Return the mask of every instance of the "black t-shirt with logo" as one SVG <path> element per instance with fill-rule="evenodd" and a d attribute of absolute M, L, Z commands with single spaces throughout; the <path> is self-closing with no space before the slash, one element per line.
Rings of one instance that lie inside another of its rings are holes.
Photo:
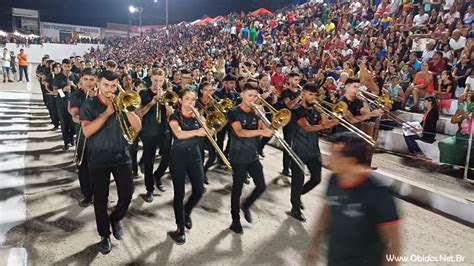
<path fill-rule="evenodd" d="M 321 117 L 321 113 L 314 108 L 307 109 L 303 106 L 301 104 L 297 104 L 293 110 L 292 109 L 293 125 L 292 148 L 297 155 L 305 162 L 306 162 L 314 158 L 320 158 L 319 139 L 319 132 L 306 132 L 302 127 L 297 124 L 299 120 L 303 119 L 308 122 L 309 125 L 316 125 L 320 124 Z"/>
<path fill-rule="evenodd" d="M 157 121 L 157 103 L 142 117 L 142 130 L 140 134 L 143 136 L 157 136 L 162 134 L 166 134 L 169 132 L 166 113 L 166 106 L 160 103 L 161 120 L 159 124 Z M 141 103 L 142 106 L 145 106 L 151 102 L 156 95 L 151 89 L 147 89 L 140 91 Z"/>
<path fill-rule="evenodd" d="M 131 164 L 130 146 L 122 134 L 122 130 L 116 118 L 116 114 L 112 114 L 107 120 L 99 131 L 87 139 L 88 157 L 88 163 L 90 168 L 95 168 L 114 167 L 129 164 Z M 101 101 L 98 97 L 92 97 L 85 100 L 80 109 L 80 117 L 81 123 L 94 120 L 107 109 L 107 105 Z M 126 119 L 125 114 L 124 117 Z"/>
<path fill-rule="evenodd" d="M 169 121 L 177 121 L 183 131 L 190 131 L 199 129 L 201 126 L 198 120 L 194 116 L 189 117 L 185 116 L 181 113 L 180 109 L 178 109 L 170 116 Z M 196 148 L 200 153 L 200 147 L 202 146 L 204 139 L 203 137 L 197 137 L 197 136 L 185 139 L 178 139 L 173 132 L 173 139 L 172 150 L 181 149 L 185 149 L 187 150 L 191 148 Z"/>
<path fill-rule="evenodd" d="M 328 265 L 382 265 L 384 248 L 378 229 L 378 227 L 399 222 L 399 217 L 392 193 L 389 188 L 383 185 L 378 179 L 377 174 L 371 173 L 362 182 L 355 186 L 351 187 L 344 187 L 338 183 L 339 177 L 335 174 L 331 176 L 326 194 L 326 198 L 330 211 L 330 215 L 327 233 L 328 241 Z"/>
<path fill-rule="evenodd" d="M 258 137 L 246 138 L 242 138 L 238 136 L 230 125 L 230 145 L 229 158 L 232 163 L 241 164 L 254 162 L 260 158 L 258 154 L 260 138 Z M 249 130 L 255 130 L 259 129 L 259 123 L 260 119 L 257 114 L 253 111 L 244 111 L 240 105 L 230 110 L 228 114 L 228 124 L 231 125 L 234 123 L 240 122 L 242 129 Z"/>
<path fill-rule="evenodd" d="M 289 98 L 290 100 L 291 101 L 297 98 L 301 93 L 301 91 L 297 90 L 298 91 L 293 91 L 288 88 L 282 90 L 280 97 L 282 104 L 282 108 L 287 108 L 284 102 L 286 98 Z M 294 123 L 288 123 L 283 129 L 285 134 L 292 133 L 291 131 L 293 130 Z M 295 122 L 294 117 L 292 117 L 292 122 Z"/>

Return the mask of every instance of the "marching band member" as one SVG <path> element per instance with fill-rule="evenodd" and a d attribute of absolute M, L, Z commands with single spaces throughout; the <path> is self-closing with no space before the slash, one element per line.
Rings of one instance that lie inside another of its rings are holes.
<path fill-rule="evenodd" d="M 198 110 L 199 110 L 201 114 L 206 115 L 206 113 L 214 112 L 215 110 L 213 100 L 210 96 L 213 94 L 214 90 L 210 82 L 204 81 L 206 82 L 201 83 L 199 87 L 199 96 L 196 102 L 196 106 Z M 209 185 L 209 181 L 206 173 L 212 165 L 214 165 L 217 155 L 215 149 L 206 138 L 203 148 L 208 150 L 208 159 L 204 165 L 204 183 Z M 204 161 L 204 153 L 203 156 Z"/>
<path fill-rule="evenodd" d="M 321 170 L 322 164 L 319 146 L 319 132 L 333 127 L 338 124 L 337 120 L 330 119 L 317 107 L 313 107 L 313 103 L 317 100 L 318 86 L 313 83 L 308 83 L 303 86 L 301 103 L 297 104 L 292 111 L 293 121 L 294 121 L 293 130 L 292 148 L 297 155 L 308 167 L 311 176 L 309 181 L 304 184 L 305 174 L 295 163 L 291 164 L 292 175 L 291 184 L 291 203 L 292 205 L 291 216 L 300 221 L 304 222 L 306 219 L 301 211 L 302 205 L 300 198 L 302 194 L 306 194 L 319 184 L 321 180 Z"/>
<path fill-rule="evenodd" d="M 79 89 L 75 90 L 70 94 L 69 101 L 69 111 L 74 122 L 79 129 L 80 126 L 80 118 L 79 120 L 81 106 L 88 97 L 96 97 L 96 92 L 97 76 L 95 71 L 91 68 L 86 68 L 80 73 L 80 81 L 78 85 Z M 86 156 L 87 154 L 87 143 L 84 145 L 85 139 L 83 133 L 79 133 L 83 131 L 78 129 L 76 148 L 76 155 L 80 158 L 75 158 L 78 165 L 78 174 L 81 191 L 84 197 L 79 206 L 86 207 L 92 203 L 93 189 L 93 181 L 92 176 L 89 175 L 89 170 Z"/>
<path fill-rule="evenodd" d="M 172 239 L 179 244 L 184 244 L 186 240 L 184 228 L 192 229 L 192 222 L 190 217 L 192 209 L 194 208 L 201 198 L 204 190 L 203 183 L 204 173 L 200 148 L 202 144 L 204 135 L 206 136 L 205 129 L 201 127 L 200 122 L 196 119 L 202 119 L 196 116 L 197 112 L 193 109 L 196 102 L 196 97 L 193 91 L 189 89 L 184 89 L 179 93 L 180 97 L 179 101 L 181 108 L 176 110 L 169 118 L 169 125 L 173 134 L 173 142 L 170 155 L 170 171 L 174 189 L 174 194 L 173 205 L 177 227 L 177 230 L 171 234 Z M 183 205 L 185 190 L 185 180 L 186 174 L 188 175 L 192 186 L 192 193 L 184 207 Z"/>
<path fill-rule="evenodd" d="M 265 126 L 253 109 L 257 100 L 258 98 L 258 85 L 254 82 L 247 82 L 244 86 L 240 95 L 242 99 L 242 103 L 228 112 L 228 122 L 231 128 L 230 133 L 230 144 L 229 157 L 233 170 L 233 181 L 231 197 L 231 205 L 232 223 L 229 229 L 238 234 L 244 233 L 240 220 L 240 209 L 242 209 L 245 218 L 250 224 L 252 221 L 251 214 L 249 209 L 255 201 L 266 189 L 262 165 L 259 160 L 259 137 L 272 137 L 273 131 Z M 244 202 L 241 207 L 240 198 L 243 186 L 248 172 L 252 178 L 256 186 L 252 193 Z"/>
<path fill-rule="evenodd" d="M 236 80 L 234 76 L 230 75 L 226 75 L 223 80 L 223 87 L 216 90 L 214 94 L 216 100 L 230 98 L 235 104 L 238 100 L 239 96 L 235 89 L 236 85 Z M 224 154 L 227 156 L 229 152 L 229 142 L 227 142 L 225 150 L 223 149 L 225 137 L 229 134 L 229 127 L 227 124 L 221 131 L 217 133 L 217 143 L 220 149 L 223 150 Z M 221 164 L 220 158 L 218 158 L 218 163 Z"/>
<path fill-rule="evenodd" d="M 301 92 L 299 89 L 299 84 L 301 80 L 301 75 L 297 72 L 293 71 L 288 74 L 289 86 L 281 91 L 281 99 L 283 103 L 287 109 L 291 110 L 302 100 Z M 282 174 L 286 176 L 290 176 L 290 157 L 286 149 L 283 154 L 283 167 Z M 292 133 L 293 125 L 290 123 L 283 127 L 283 133 L 284 139 L 290 146 L 292 141 Z"/>
<path fill-rule="evenodd" d="M 172 114 L 172 108 L 159 103 L 164 92 L 163 89 L 165 78 L 165 73 L 162 69 L 151 70 L 151 78 L 152 86 L 140 92 L 140 96 L 142 101 L 141 107 L 137 111 L 138 116 L 142 118 L 143 126 L 140 137 L 143 143 L 143 157 L 145 180 L 145 184 L 147 192 L 144 199 L 148 203 L 152 202 L 154 198 L 153 193 L 155 184 L 162 193 L 167 190 L 161 180 L 169 164 L 169 155 L 171 142 L 169 128 L 167 122 L 168 114 Z M 160 164 L 154 173 L 153 168 L 157 146 L 161 157 Z"/>
<path fill-rule="evenodd" d="M 98 232 L 101 237 L 101 242 L 98 244 L 100 253 L 105 254 L 110 252 L 112 248 L 110 237 L 110 225 L 112 228 L 112 233 L 117 240 L 121 240 L 124 234 L 120 222 L 126 214 L 132 198 L 134 187 L 132 175 L 130 150 L 129 145 L 122 134 L 122 129 L 116 117 L 115 103 L 113 103 L 116 91 L 118 87 L 118 75 L 111 71 L 105 70 L 98 75 L 99 96 L 87 99 L 81 107 L 80 114 L 80 121 L 84 135 L 88 140 L 88 162 L 90 171 L 90 175 L 94 177 L 94 208 Z M 118 201 L 114 210 L 109 216 L 107 211 L 110 177 L 112 172 L 117 187 L 118 197 Z M 141 131 L 141 122 L 138 116 L 132 112 L 127 112 L 126 117 L 132 128 L 137 131 Z"/>

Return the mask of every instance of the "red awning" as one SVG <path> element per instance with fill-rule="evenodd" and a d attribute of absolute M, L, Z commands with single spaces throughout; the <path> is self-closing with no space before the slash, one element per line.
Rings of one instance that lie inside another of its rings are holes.
<path fill-rule="evenodd" d="M 264 8 L 261 8 L 256 10 L 249 14 L 252 16 L 269 15 L 273 15 L 273 13 L 268 10 Z"/>
<path fill-rule="evenodd" d="M 198 25 L 204 25 L 208 23 L 211 23 L 213 19 L 209 17 L 206 18 L 202 20 L 195 24 Z"/>

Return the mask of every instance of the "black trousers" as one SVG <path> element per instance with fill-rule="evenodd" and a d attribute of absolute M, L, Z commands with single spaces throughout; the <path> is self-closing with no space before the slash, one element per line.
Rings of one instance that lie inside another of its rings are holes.
<path fill-rule="evenodd" d="M 146 190 L 153 193 L 155 184 L 159 183 L 167 168 L 169 164 L 170 151 L 171 141 L 170 135 L 166 132 L 157 136 L 141 136 L 143 144 L 143 157 L 145 182 Z M 156 171 L 153 173 L 155 157 L 157 148 L 159 148 L 159 153 L 161 157 L 160 163 Z"/>
<path fill-rule="evenodd" d="M 321 172 L 322 164 L 320 156 L 316 156 L 308 160 L 303 160 L 304 163 L 308 168 L 310 172 L 310 178 L 304 185 L 305 173 L 300 169 L 296 163 L 291 164 L 292 175 L 291 184 L 291 200 L 292 208 L 299 211 L 301 204 L 301 195 L 306 193 L 310 191 L 315 187 L 321 182 Z"/>
<path fill-rule="evenodd" d="M 227 134 L 228 137 L 229 129 L 229 125 L 227 124 L 221 131 L 217 133 L 217 138 L 216 143 L 217 141 L 218 146 L 223 152 L 227 157 L 228 155 L 230 144 L 230 139 L 229 137 L 224 150 L 224 141 Z M 219 157 L 218 161 L 221 162 L 220 158 Z"/>
<path fill-rule="evenodd" d="M 206 150 L 208 150 L 208 158 L 205 164 L 204 165 L 204 172 L 206 173 L 209 169 L 211 167 L 214 165 L 217 157 L 217 153 L 215 149 L 208 139 L 206 139 L 201 150 L 201 154 L 203 162 L 203 164 L 205 159 L 204 152 Z"/>
<path fill-rule="evenodd" d="M 138 172 L 138 165 L 137 158 L 138 150 L 139 138 L 137 137 L 134 142 L 134 143 L 130 145 L 130 150 L 132 161 L 132 174 L 137 174 Z"/>
<path fill-rule="evenodd" d="M 59 127 L 60 123 L 58 113 L 56 102 L 56 98 L 52 95 L 46 95 L 46 100 L 48 104 L 46 105 L 51 119 L 52 123 L 55 127 Z"/>
<path fill-rule="evenodd" d="M 90 168 L 90 174 L 94 179 L 94 209 L 98 232 L 100 236 L 105 237 L 110 236 L 110 224 L 121 220 L 125 217 L 131 201 L 134 190 L 134 185 L 132 177 L 132 172 L 130 163 L 122 166 L 101 168 Z M 109 191 L 110 175 L 112 172 L 117 187 L 118 199 L 117 204 L 113 212 L 108 216 L 107 207 Z"/>
<path fill-rule="evenodd" d="M 23 73 L 24 73 L 26 81 L 29 82 L 28 71 L 28 66 L 19 66 L 19 71 L 20 75 L 19 80 L 20 82 L 23 78 Z"/>
<path fill-rule="evenodd" d="M 60 98 L 59 95 L 56 99 L 56 105 L 59 119 L 61 127 L 62 136 L 63 138 L 64 144 L 73 143 L 75 132 L 75 127 L 71 116 L 67 109 L 68 105 L 68 102 L 66 98 Z"/>
<path fill-rule="evenodd" d="M 231 196 L 231 214 L 233 220 L 240 220 L 240 199 L 242 192 L 244 181 L 248 172 L 253 179 L 256 186 L 248 198 L 246 198 L 242 205 L 245 208 L 250 208 L 252 205 L 266 189 L 266 186 L 263 173 L 263 168 L 259 160 L 250 163 L 240 164 L 231 162 L 234 173 L 233 176 L 233 182 Z"/>
<path fill-rule="evenodd" d="M 172 147 L 170 155 L 170 171 L 174 189 L 174 194 L 173 205 L 177 227 L 184 227 L 185 220 L 184 217 L 185 214 L 191 214 L 192 210 L 197 204 L 203 195 L 204 189 L 203 181 L 204 177 L 204 172 L 202 162 L 200 147 L 178 148 Z M 184 203 L 185 185 L 185 180 L 186 174 L 188 175 L 192 186 L 192 193 L 185 205 Z"/>
<path fill-rule="evenodd" d="M 87 158 L 87 144 L 83 153 L 82 163 L 78 167 L 78 175 L 81 191 L 84 197 L 88 199 L 92 199 L 94 188 L 92 175 L 90 175 Z M 82 153 L 82 149 L 84 142 L 84 138 L 82 137 L 77 148 L 78 156 L 80 157 Z"/>
<path fill-rule="evenodd" d="M 286 143 L 291 147 L 292 141 L 292 133 L 290 127 L 291 126 L 285 126 L 283 129 L 283 137 Z M 283 151 L 283 170 L 290 170 L 291 158 L 288 152 L 287 152 L 285 148 Z"/>

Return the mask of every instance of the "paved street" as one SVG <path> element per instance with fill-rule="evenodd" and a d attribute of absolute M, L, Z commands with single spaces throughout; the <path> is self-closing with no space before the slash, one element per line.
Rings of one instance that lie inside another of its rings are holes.
<path fill-rule="evenodd" d="M 31 85 L 21 83 L 9 84 L 0 83 L 0 209 L 2 213 L 0 220 L 0 245 L 26 248 L 30 265 L 69 264 L 79 265 L 146 264 L 227 265 L 231 264 L 248 265 L 258 264 L 273 265 L 298 265 L 301 261 L 301 255 L 306 246 L 323 197 L 329 171 L 323 170 L 324 180 L 315 190 L 302 198 L 308 223 L 300 223 L 286 214 L 290 209 L 290 190 L 285 178 L 281 178 L 278 173 L 281 169 L 281 151 L 268 147 L 263 161 L 267 185 L 267 190 L 252 209 L 254 220 L 253 224 L 244 223 L 244 236 L 235 235 L 227 229 L 230 224 L 230 191 L 231 177 L 224 170 L 216 169 L 208 174 L 211 184 L 192 215 L 194 227 L 187 235 L 186 245 L 176 246 L 166 233 L 175 229 L 172 201 L 173 194 L 171 180 L 165 179 L 168 190 L 163 193 L 157 191 L 153 204 L 145 203 L 142 197 L 145 191 L 143 178 L 135 182 L 135 192 L 131 207 L 124 222 L 126 237 L 120 242 L 113 239 L 113 250 L 107 257 L 100 254 L 94 245 L 100 240 L 96 231 L 93 208 L 82 208 L 77 205 L 81 197 L 75 167 L 72 162 L 73 150 L 63 151 L 60 131 L 52 131 L 47 111 L 43 106 L 36 79 Z M 474 265 L 474 229 L 402 200 L 397 200 L 402 218 L 404 255 L 461 255 L 466 257 L 465 262 L 457 265 Z M 116 203 L 116 190 L 112 182 L 110 196 L 110 207 Z M 251 192 L 252 184 L 245 187 L 244 196 Z M 420 263 L 410 263 L 406 265 L 420 265 Z"/>

